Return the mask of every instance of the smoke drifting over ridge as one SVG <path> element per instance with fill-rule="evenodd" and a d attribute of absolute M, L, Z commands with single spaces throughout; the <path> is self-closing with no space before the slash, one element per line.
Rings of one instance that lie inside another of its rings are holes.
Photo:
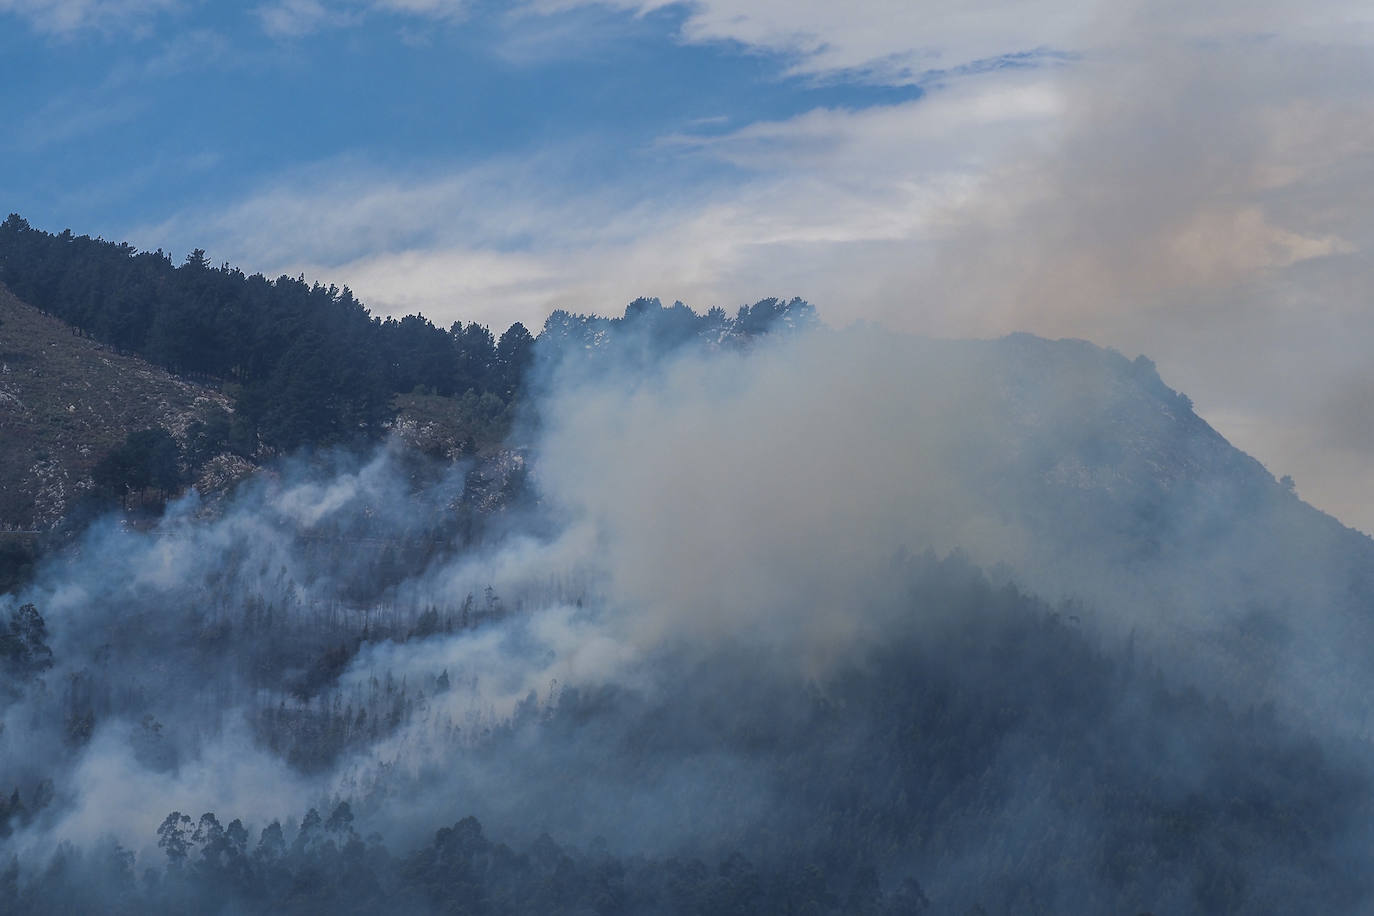
<path fill-rule="evenodd" d="M 1373 332 L 1362 292 L 1370 284 L 1371 93 L 1368 17 L 1346 4 L 1153 4 L 1101 5 L 1064 45 L 1080 53 L 1070 66 L 1008 79 L 1013 87 L 1027 80 L 1056 101 L 1053 113 L 1012 136 L 990 133 L 966 184 L 929 218 L 929 246 L 888 271 L 888 282 L 872 292 L 875 313 L 894 326 L 959 336 L 1029 332 L 1054 337 L 1065 335 L 1150 353 L 1173 382 L 1197 398 L 1202 413 L 1233 441 L 1281 473 L 1293 473 L 1310 500 L 1367 532 L 1371 526 L 1369 461 L 1347 430 L 1369 426 L 1343 393 L 1365 386 L 1369 369 L 1356 344 Z M 955 82 L 949 92 L 975 92 Z M 922 291 L 914 305 L 907 290 Z"/>
<path fill-rule="evenodd" d="M 801 288 L 839 325 L 862 318 L 921 333 L 965 337 L 1028 331 L 1050 337 L 1073 336 L 1152 355 L 1214 425 L 1278 472 L 1293 474 L 1307 499 L 1366 531 L 1374 530 L 1370 447 L 1351 431 L 1374 427 L 1358 394 L 1371 384 L 1361 343 L 1374 333 L 1363 293 L 1371 283 L 1371 93 L 1369 17 L 1351 3 L 1048 3 L 1042 17 L 989 4 L 972 17 L 889 4 L 879 13 L 839 15 L 826 4 L 791 3 L 769 8 L 726 1 L 685 6 L 681 41 L 727 42 L 787 56 L 795 71 L 823 79 L 923 84 L 924 96 L 896 104 L 811 109 L 782 120 L 666 136 L 653 149 L 680 166 L 701 157 L 736 169 L 740 183 L 667 194 L 659 174 L 596 186 L 556 177 L 572 156 L 561 150 L 408 181 L 362 169 L 314 184 L 293 171 L 231 207 L 177 216 L 172 229 L 148 227 L 144 237 L 179 250 L 214 226 L 216 247 L 233 259 L 278 264 L 285 273 L 344 277 L 373 304 L 450 320 L 458 303 L 496 320 L 536 321 L 553 305 L 589 310 L 632 289 L 668 288 L 692 302 L 746 301 L 776 287 Z M 1030 49 L 1060 51 L 989 72 L 964 65 Z M 666 5 L 626 3 L 639 13 Z"/>
<path fill-rule="evenodd" d="M 1157 669 L 1168 685 L 1237 706 L 1274 704 L 1273 753 L 1300 737 L 1356 771 L 1367 764 L 1363 640 L 1374 571 L 1370 543 L 1298 502 L 1256 463 L 1233 451 L 1140 361 L 1069 340 L 931 341 L 863 328 L 766 337 L 746 352 L 687 348 L 657 363 L 554 368 L 543 386 L 531 456 L 534 498 L 490 523 L 484 536 L 461 545 L 449 525 L 462 495 L 462 469 L 430 467 L 393 445 L 362 461 L 342 455 L 289 463 L 216 507 L 184 499 L 150 532 L 97 525 L 72 557 L 55 560 L 13 604 L 33 602 L 46 618 L 55 666 L 13 687 L 4 707 L 0 773 L 49 801 L 4 842 L 37 868 L 60 839 L 90 846 L 108 834 L 157 865 L 156 829 L 170 810 L 243 818 L 254 835 L 271 821 L 348 800 L 361 821 L 403 850 L 468 812 L 505 834 L 588 843 L 600 835 L 617 854 L 703 854 L 789 826 L 802 836 L 811 814 L 779 772 L 792 729 L 832 701 L 833 755 L 868 746 L 866 711 L 839 702 L 885 664 L 935 680 L 920 689 L 939 698 L 943 677 L 992 694 L 1022 671 L 1041 684 L 1075 681 L 1033 648 L 1047 638 L 1073 661 L 1104 651 L 1117 665 Z M 1018 765 L 1054 751 L 1091 768 L 1092 746 L 1052 745 L 1027 723 L 1009 723 L 985 765 L 1016 777 L 987 802 L 986 825 L 1029 833 L 1052 829 L 1091 849 L 1098 817 L 1045 791 L 1064 775 Z M 1115 736 L 1161 732 L 1177 744 L 1162 760 L 1120 762 L 1162 800 L 1208 792 L 1222 765 L 1201 755 L 1189 708 L 1150 711 L 1148 681 L 1106 701 Z M 967 828 L 938 855 L 899 843 L 878 862 L 892 881 L 914 872 L 947 903 L 973 903 L 979 887 L 1008 866 Z M 1030 603 L 922 555 L 955 552 L 1059 606 Z M 1014 664 L 946 671 L 947 658 L 980 658 L 1000 645 Z M 1263 885 L 1269 841 L 1234 866 Z M 1093 899 L 1087 876 L 1051 876 L 1062 894 Z M 1191 905 L 1186 881 L 1145 903 Z M 1044 712 L 1073 718 L 1081 700 L 1046 698 Z M 1339 858 L 1344 826 L 1320 850 Z M 777 734 L 742 716 L 756 706 Z M 1004 641 L 999 627 L 1033 627 Z"/>

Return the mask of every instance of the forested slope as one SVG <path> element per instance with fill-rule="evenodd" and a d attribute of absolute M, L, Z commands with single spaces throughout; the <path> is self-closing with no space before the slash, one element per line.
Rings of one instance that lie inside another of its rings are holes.
<path fill-rule="evenodd" d="M 141 251 L 128 244 L 36 229 L 15 213 L 0 225 L 0 279 L 17 297 L 120 352 L 135 353 L 173 373 L 220 384 L 235 403 L 235 438 L 253 452 L 281 453 L 304 446 L 357 445 L 380 439 L 396 413 L 395 395 L 415 393 L 488 399 L 501 407 L 483 407 L 484 414 L 495 416 L 515 403 L 535 357 L 535 339 L 521 323 L 514 323 L 497 337 L 484 325 L 457 322 L 442 330 L 420 315 L 382 319 L 372 315 L 350 290 L 283 276 L 274 280 L 224 264 L 214 267 L 199 248 L 177 266 L 166 253 Z M 800 301 L 765 300 L 729 318 L 719 307 L 701 316 L 679 303 L 665 310 L 657 300 L 639 299 L 620 318 L 608 319 L 554 312 L 541 335 L 551 356 L 574 345 L 593 349 L 603 341 L 609 328 L 631 327 L 640 348 L 655 356 L 693 339 L 745 339 L 768 332 L 781 319 L 784 326 L 809 321 L 810 308 Z"/>
<path fill-rule="evenodd" d="M 225 442 L 248 428 L 265 468 L 212 507 L 192 492 L 134 526 L 117 513 L 90 526 L 0 604 L 0 789 L 1 894 L 19 911 L 508 913 L 1364 913 L 1372 900 L 1368 835 L 1374 754 L 1367 727 L 1374 676 L 1374 542 L 1314 509 L 1211 428 L 1148 362 L 1076 340 L 945 341 L 817 326 L 806 302 L 765 300 L 731 315 L 638 299 L 618 318 L 553 313 L 527 351 L 516 383 L 499 383 L 500 344 L 487 382 L 458 391 L 460 336 L 407 319 L 435 349 L 447 387 L 384 375 L 376 424 L 353 412 L 369 398 L 323 404 L 339 422 L 287 421 L 305 448 L 267 437 L 275 410 L 308 410 L 232 364 L 220 381 L 257 419 L 224 427 Z M 361 337 L 402 333 L 340 293 L 208 267 L 198 254 L 178 268 L 159 255 L 146 268 L 188 296 L 195 285 L 301 298 L 303 327 L 343 307 Z M 59 259 L 91 249 L 116 268 L 148 257 L 87 239 L 37 234 L 12 219 L 4 231 Z M 205 315 L 233 315 L 228 292 Z"/>
<path fill-rule="evenodd" d="M 244 440 L 276 450 L 377 439 L 392 414 L 391 397 L 422 386 L 440 394 L 491 393 L 508 402 L 530 357 L 531 335 L 517 323 L 496 340 L 487 329 L 472 323 L 441 330 L 419 316 L 384 321 L 370 315 L 347 288 L 327 287 L 284 276 L 273 280 L 225 265 L 213 267 L 198 250 L 176 266 L 168 255 L 64 232 L 56 235 L 34 229 L 13 214 L 0 228 L 0 279 L 19 297 L 116 349 L 136 353 L 174 373 L 231 383 Z"/>

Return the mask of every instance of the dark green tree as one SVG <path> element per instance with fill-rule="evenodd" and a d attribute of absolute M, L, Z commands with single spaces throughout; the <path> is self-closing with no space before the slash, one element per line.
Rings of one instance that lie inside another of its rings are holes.
<path fill-rule="evenodd" d="M 507 399 L 514 398 L 534 358 L 534 338 L 522 324 L 517 322 L 511 326 L 501 337 L 496 348 L 497 382 L 495 386 L 499 395 Z"/>
<path fill-rule="evenodd" d="M 46 623 L 34 604 L 28 603 L 12 611 L 7 629 L 0 631 L 0 658 L 11 675 L 20 679 L 26 679 L 53 667 L 53 654 L 47 643 Z"/>

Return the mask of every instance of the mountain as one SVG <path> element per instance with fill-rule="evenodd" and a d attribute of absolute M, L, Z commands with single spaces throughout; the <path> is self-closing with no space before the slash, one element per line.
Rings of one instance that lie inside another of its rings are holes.
<path fill-rule="evenodd" d="M 1302 717 L 1316 716 L 1326 728 L 1339 719 L 1354 734 L 1362 732 L 1367 702 L 1353 683 L 1329 676 L 1331 668 L 1374 675 L 1361 647 L 1374 637 L 1374 540 L 1306 503 L 1250 456 L 1235 448 L 1193 411 L 1190 399 L 1165 385 L 1147 358 L 1133 360 L 1081 341 L 1046 341 L 1022 334 L 1000 340 L 963 346 L 987 352 L 959 359 L 992 382 L 988 396 L 968 405 L 992 447 L 980 449 L 970 437 L 952 448 L 981 457 L 961 463 L 969 492 L 986 493 L 987 512 L 1029 534 L 1014 558 L 1018 581 L 1041 595 L 1079 599 L 1100 609 L 1101 626 L 1155 637 L 1171 647 L 1164 657 L 1183 677 L 1187 665 L 1205 657 L 1211 690 L 1230 683 L 1232 697 L 1266 698 Z M 1275 678 L 1276 665 L 1288 676 Z"/>
<path fill-rule="evenodd" d="M 817 325 L 804 301 L 765 300 L 730 316 L 639 298 L 618 318 L 553 313 L 513 385 L 456 393 L 463 353 L 499 351 L 489 335 L 368 321 L 345 308 L 353 330 L 385 340 L 403 369 L 409 340 L 433 342 L 427 362 L 444 388 L 363 385 L 390 398 L 346 443 L 310 417 L 312 386 L 258 384 L 252 409 L 281 434 L 321 433 L 298 449 L 234 436 L 245 388 L 231 404 L 7 299 L 0 334 L 33 374 L 22 391 L 0 376 L 28 435 L 81 454 L 75 417 L 172 404 L 104 427 L 106 455 L 155 453 L 136 427 L 167 428 L 187 467 L 219 446 L 249 453 L 261 467 L 211 503 L 189 490 L 128 525 L 115 503 L 6 597 L 0 640 L 0 838 L 0 894 L 19 911 L 647 913 L 1366 913 L 1374 899 L 1366 835 L 1374 804 L 1374 746 L 1368 735 L 1374 626 L 1374 542 L 1305 502 L 1209 426 L 1149 363 L 1082 341 L 1029 336 L 961 342 Z M 221 268 L 139 262 L 167 283 L 221 287 L 220 305 L 278 289 Z M 114 277 L 132 255 L 86 240 L 37 236 L 10 221 L 9 233 L 36 251 L 97 251 Z M 342 300 L 287 280 L 280 289 L 322 324 Z M 321 406 L 340 420 L 358 415 L 343 401 Z M 286 384 L 294 367 L 285 359 L 268 376 Z M 328 347 L 311 373 L 331 378 Z"/>

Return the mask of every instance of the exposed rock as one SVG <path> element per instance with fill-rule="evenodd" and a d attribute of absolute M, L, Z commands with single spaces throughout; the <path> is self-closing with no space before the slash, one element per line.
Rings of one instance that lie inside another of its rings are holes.
<path fill-rule="evenodd" d="M 217 390 L 181 379 L 134 356 L 121 354 L 81 334 L 67 324 L 23 303 L 0 285 L 0 527 L 39 531 L 53 527 L 92 486 L 91 469 L 132 431 L 162 426 L 184 445 L 188 425 L 216 410 L 233 411 L 232 401 Z"/>

